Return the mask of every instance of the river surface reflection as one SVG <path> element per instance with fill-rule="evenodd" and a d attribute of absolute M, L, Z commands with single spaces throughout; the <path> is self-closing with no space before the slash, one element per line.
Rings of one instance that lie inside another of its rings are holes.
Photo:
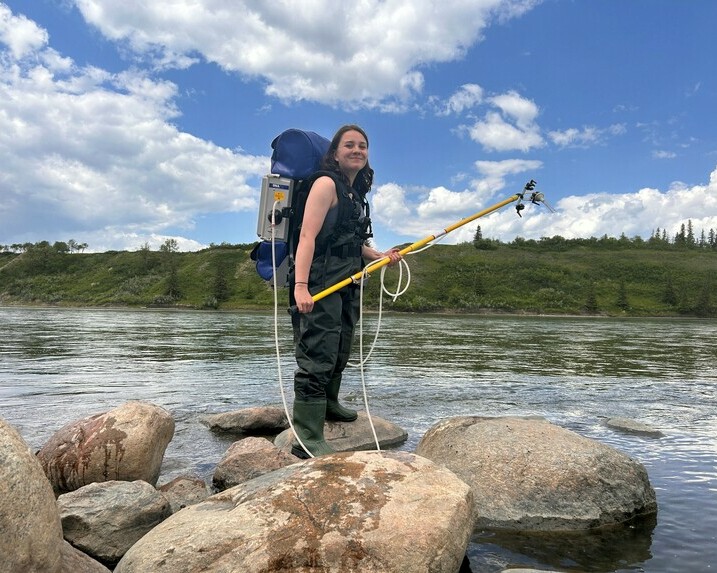
<path fill-rule="evenodd" d="M 412 451 L 426 430 L 442 418 L 461 415 L 540 415 L 559 425 L 622 450 L 645 465 L 658 497 L 657 520 L 587 536 L 522 536 L 477 532 L 467 552 L 473 573 L 494 572 L 510 566 L 580 571 L 702 572 L 717 568 L 717 351 L 714 321 L 681 320 L 409 315 L 384 315 L 378 344 L 365 371 L 372 414 L 389 420 L 408 430 L 409 439 L 400 449 Z M 232 438 L 213 435 L 200 421 L 204 414 L 281 402 L 274 339 L 274 318 L 272 313 L 0 308 L 0 416 L 17 428 L 29 445 L 37 450 L 65 423 L 118 406 L 129 399 L 147 400 L 169 409 L 176 421 L 175 435 L 166 452 L 160 482 L 190 471 L 209 479 Z M 278 314 L 283 388 L 291 401 L 293 362 L 288 315 Z M 612 416 L 631 417 L 662 431 L 665 437 L 651 438 L 617 432 L 604 424 Z M 342 391 L 361 401 L 358 370 L 349 373 Z M 376 325 L 376 315 L 366 317 L 365 343 L 369 343 Z"/>

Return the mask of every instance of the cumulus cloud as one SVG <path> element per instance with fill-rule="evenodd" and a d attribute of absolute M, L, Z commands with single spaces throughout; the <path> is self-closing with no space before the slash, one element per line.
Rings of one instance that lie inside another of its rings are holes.
<path fill-rule="evenodd" d="M 449 98 L 437 113 L 443 116 L 454 114 L 460 114 L 466 110 L 470 109 L 483 101 L 483 91 L 482 87 L 476 84 L 465 84 Z"/>
<path fill-rule="evenodd" d="M 2 242 L 35 242 L 51 236 L 80 237 L 90 232 L 96 242 L 92 247 L 123 248 L 125 244 L 112 244 L 111 237 L 143 236 L 157 235 L 171 228 L 191 228 L 202 213 L 255 209 L 257 179 L 267 171 L 268 158 L 239 154 L 178 130 L 170 121 L 179 113 L 174 104 L 178 88 L 170 82 L 153 79 L 142 72 L 111 73 L 92 67 L 79 67 L 46 46 L 47 33 L 20 17 L 13 17 L 0 3 L 1 41 L 9 48 L 0 52 L 0 155 L 4 160 L 0 182 L 3 192 L 0 225 Z M 18 23 L 20 31 L 6 32 Z"/>
<path fill-rule="evenodd" d="M 708 184 L 688 186 L 677 182 L 664 191 L 651 188 L 641 188 L 632 193 L 613 194 L 601 193 L 567 196 L 553 203 L 548 192 L 545 198 L 555 212 L 542 205 L 528 204 L 519 218 L 512 204 L 478 219 L 474 222 L 458 229 L 445 238 L 447 244 L 473 240 L 476 226 L 480 225 L 484 237 L 509 242 L 518 236 L 528 239 L 537 239 L 559 235 L 565 238 L 621 236 L 649 238 L 658 226 L 672 237 L 680 230 L 680 226 L 691 220 L 696 234 L 717 228 L 717 168 L 711 173 Z M 385 220 L 379 212 L 380 221 L 410 240 L 429 235 L 495 203 L 497 198 L 508 198 L 512 192 L 506 189 L 505 179 L 527 171 L 530 176 L 541 167 L 540 162 L 510 160 L 497 162 L 476 162 L 476 168 L 481 176 L 474 180 L 471 189 L 452 191 L 442 187 L 414 192 L 415 198 L 410 204 L 403 200 L 408 195 L 397 185 L 391 184 L 391 197 L 400 198 L 402 204 L 400 216 Z M 505 192 L 505 196 L 496 197 L 497 193 L 487 193 L 488 188 Z"/>
<path fill-rule="evenodd" d="M 525 172 L 533 173 L 543 165 L 540 161 L 514 159 L 501 161 L 475 161 L 476 174 L 467 188 L 457 191 L 441 186 L 428 189 L 406 189 L 395 183 L 380 186 L 372 200 L 374 209 L 372 217 L 397 233 L 407 237 L 417 238 L 438 232 L 462 219 L 490 206 L 496 201 L 496 196 L 505 191 L 507 186 L 507 179 Z M 454 232 L 447 242 L 459 242 L 475 231 L 475 225 Z M 519 189 L 506 194 L 503 199 L 522 189 L 522 184 Z"/>
<path fill-rule="evenodd" d="M 493 96 L 487 100 L 495 109 L 487 112 L 484 117 L 476 122 L 471 126 L 464 126 L 463 129 L 467 131 L 472 139 L 483 146 L 487 151 L 510 151 L 517 150 L 525 152 L 544 146 L 544 141 L 540 133 L 540 129 L 536 121 L 539 111 L 537 105 L 532 101 L 521 96 L 517 92 L 511 91 L 507 93 Z"/>
<path fill-rule="evenodd" d="M 46 45 L 48 41 L 48 33 L 34 22 L 21 15 L 19 16 L 13 15 L 6 5 L 0 3 L 0 43 L 7 45 L 13 58 L 18 60 Z"/>
<path fill-rule="evenodd" d="M 131 3 L 112 0 L 74 0 L 84 18 L 108 38 L 124 42 L 138 57 L 154 59 L 159 65 L 188 66 L 198 57 L 217 64 L 225 70 L 264 80 L 266 93 L 286 101 L 310 100 L 333 105 L 343 101 L 369 107 L 394 108 L 423 89 L 423 75 L 418 68 L 431 63 L 452 61 L 462 57 L 493 18 L 504 20 L 519 16 L 537 4 L 537 0 L 474 0 L 470 2 L 437 2 L 433 0 L 417 0 L 410 2 L 390 2 L 371 0 L 346 5 L 330 0 L 304 0 L 300 4 L 284 1 L 258 3 L 241 0 L 216 0 L 212 2 L 197 2 L 193 0 L 174 0 L 171 10 L 156 2 Z"/>

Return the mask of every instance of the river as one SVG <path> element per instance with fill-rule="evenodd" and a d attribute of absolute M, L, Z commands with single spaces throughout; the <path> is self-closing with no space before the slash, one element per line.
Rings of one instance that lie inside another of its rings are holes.
<path fill-rule="evenodd" d="M 717 353 L 714 320 L 415 315 L 384 314 L 378 342 L 365 371 L 371 414 L 398 424 L 410 434 L 402 450 L 413 451 L 424 432 L 442 418 L 461 415 L 540 415 L 563 427 L 616 448 L 643 463 L 658 497 L 658 517 L 639 526 L 590 536 L 516 536 L 477 532 L 467 551 L 473 573 L 493 573 L 510 566 L 579 571 L 703 572 L 717 569 Z M 210 481 L 214 468 L 232 439 L 212 434 L 199 420 L 207 414 L 260 405 L 280 405 L 279 374 L 288 400 L 292 398 L 293 361 L 288 314 L 278 313 L 280 371 L 277 367 L 273 313 L 31 308 L 0 307 L 0 416 L 16 428 L 32 448 L 39 449 L 55 431 L 68 422 L 113 408 L 133 398 L 149 401 L 170 410 L 176 422 L 175 435 L 166 452 L 160 483 L 183 473 L 198 473 Z M 607 417 L 629 417 L 660 430 L 665 436 L 657 438 L 617 432 L 604 425 Z M 362 394 L 358 369 L 348 372 L 342 391 L 360 407 Z M 377 315 L 367 316 L 364 341 L 368 347 L 376 325 Z"/>

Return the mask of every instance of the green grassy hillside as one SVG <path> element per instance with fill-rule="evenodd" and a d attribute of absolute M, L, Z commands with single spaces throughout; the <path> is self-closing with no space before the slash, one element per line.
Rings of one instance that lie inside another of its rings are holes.
<path fill-rule="evenodd" d="M 407 258 L 412 276 L 409 290 L 395 302 L 387 302 L 385 307 L 399 311 L 424 312 L 516 312 L 556 314 L 602 314 L 614 316 L 717 316 L 717 299 L 714 294 L 717 277 L 717 250 L 710 248 L 679 248 L 673 245 L 653 246 L 591 241 L 540 240 L 505 244 L 486 241 L 456 245 L 439 245 Z M 21 253 L 0 252 L 0 304 L 87 306 L 173 306 L 202 309 L 270 308 L 273 303 L 273 292 L 257 275 L 249 255 L 252 245 L 219 246 L 193 253 L 162 251 L 111 252 L 91 254 L 61 252 L 44 242 Z M 366 284 L 365 299 L 369 308 L 378 306 L 379 271 Z M 398 271 L 390 268 L 386 274 L 387 288 L 394 289 Z M 280 289 L 280 304 L 287 305 L 287 290 Z"/>

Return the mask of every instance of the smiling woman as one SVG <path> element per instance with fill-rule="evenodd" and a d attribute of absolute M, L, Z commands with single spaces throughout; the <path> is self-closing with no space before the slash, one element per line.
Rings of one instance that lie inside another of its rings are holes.
<path fill-rule="evenodd" d="M 307 198 L 293 270 L 290 274 L 290 289 L 298 314 L 293 321 L 297 366 L 294 379 L 295 399 L 293 408 L 294 430 L 298 439 L 291 452 L 302 458 L 333 452 L 325 441 L 323 430 L 325 420 L 352 422 L 357 419 L 357 412 L 339 405 L 338 396 L 343 372 L 349 359 L 354 329 L 359 317 L 359 295 L 356 285 L 350 285 L 315 302 L 312 295 L 361 270 L 365 261 L 373 261 L 385 257 L 396 263 L 401 258 L 396 248 L 382 254 L 368 243 L 371 234 L 365 220 L 368 215 L 366 197 L 371 188 L 374 173 L 368 162 L 369 139 L 363 129 L 355 125 L 345 125 L 336 132 L 322 161 L 323 170 L 318 173 Z"/>

